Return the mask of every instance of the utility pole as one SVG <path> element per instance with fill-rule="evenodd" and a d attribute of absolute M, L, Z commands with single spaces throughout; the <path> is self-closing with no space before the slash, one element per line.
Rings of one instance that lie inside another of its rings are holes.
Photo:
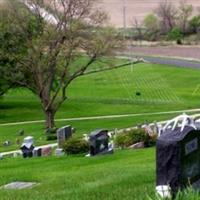
<path fill-rule="evenodd" d="M 123 30 L 124 42 L 126 42 L 126 32 L 127 28 L 126 19 L 126 13 L 127 15 L 126 10 L 127 12 L 126 7 L 126 0 L 123 0 Z M 131 65 L 131 69 L 130 67 L 131 71 L 132 73 L 133 71 L 133 65 L 132 63 Z M 131 59 L 132 60 L 131 52 L 131 48 L 130 50 L 129 53 L 130 51 L 130 56 L 129 56 Z M 133 61 L 131 62 L 133 63 Z"/>
<path fill-rule="evenodd" d="M 126 0 L 123 0 L 123 26 L 125 32 L 126 29 Z"/>

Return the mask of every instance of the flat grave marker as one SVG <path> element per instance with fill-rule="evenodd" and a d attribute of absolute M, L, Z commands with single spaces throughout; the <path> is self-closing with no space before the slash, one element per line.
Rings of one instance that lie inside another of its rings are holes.
<path fill-rule="evenodd" d="M 18 190 L 22 189 L 26 189 L 31 188 L 40 184 L 36 182 L 22 182 L 18 181 L 16 182 L 12 182 L 7 184 L 0 187 L 0 189 L 18 189 Z"/>

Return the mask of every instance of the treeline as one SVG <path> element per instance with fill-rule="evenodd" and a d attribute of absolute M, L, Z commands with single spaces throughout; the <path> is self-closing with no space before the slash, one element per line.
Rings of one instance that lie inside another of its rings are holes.
<path fill-rule="evenodd" d="M 194 15 L 194 9 L 192 5 L 188 5 L 185 1 L 181 1 L 177 8 L 173 3 L 168 1 L 165 1 L 160 3 L 158 7 L 156 7 L 153 13 L 149 14 L 144 18 L 143 22 L 140 23 L 135 19 L 133 23 L 132 35 L 133 39 L 138 40 L 158 41 L 159 40 L 175 40 L 178 44 L 182 44 L 182 40 L 187 37 L 194 35 L 193 40 L 200 41 L 200 10 Z"/>

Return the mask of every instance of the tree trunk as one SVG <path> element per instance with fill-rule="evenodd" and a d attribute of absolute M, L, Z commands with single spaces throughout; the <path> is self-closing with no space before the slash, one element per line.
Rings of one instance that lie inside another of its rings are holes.
<path fill-rule="evenodd" d="M 46 129 L 54 128 L 55 126 L 55 121 L 54 116 L 55 118 L 55 112 L 52 110 L 48 110 L 46 111 L 45 112 L 46 120 L 45 125 L 46 123 Z"/>

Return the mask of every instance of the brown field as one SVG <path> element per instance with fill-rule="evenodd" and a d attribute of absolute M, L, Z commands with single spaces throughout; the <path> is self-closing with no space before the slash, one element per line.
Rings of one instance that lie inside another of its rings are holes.
<path fill-rule="evenodd" d="M 200 60 L 200 46 L 176 46 L 156 47 L 140 47 L 136 46 L 131 48 L 131 50 L 135 53 L 133 54 L 140 55 L 150 55 L 154 56 L 159 55 L 159 56 L 176 57 L 188 59 L 190 58 L 191 59 Z"/>
<path fill-rule="evenodd" d="M 123 2 L 125 1 L 126 19 L 127 28 L 131 26 L 135 18 L 140 22 L 145 18 L 143 17 L 149 13 L 155 12 L 154 11 L 157 6 L 158 8 L 159 2 L 166 0 L 100 0 L 99 6 L 103 8 L 109 14 L 110 18 L 110 23 L 118 27 L 123 27 Z M 187 0 L 186 3 L 194 6 L 194 10 L 196 13 L 200 8 L 200 0 Z M 180 2 L 179 0 L 168 0 L 178 7 Z"/>

